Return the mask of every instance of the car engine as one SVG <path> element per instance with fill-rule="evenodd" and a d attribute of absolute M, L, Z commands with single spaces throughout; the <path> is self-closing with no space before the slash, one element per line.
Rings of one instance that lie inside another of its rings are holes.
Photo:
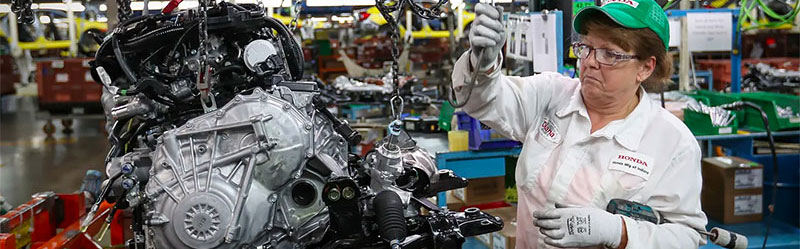
<path fill-rule="evenodd" d="M 92 64 L 92 77 L 104 86 L 103 105 L 107 114 L 110 148 L 105 161 L 108 178 L 85 222 L 92 219 L 102 201 L 114 203 L 112 212 L 132 213 L 131 238 L 127 243 L 127 248 L 457 248 L 469 237 L 501 230 L 502 220 L 473 208 L 458 212 L 441 209 L 426 199 L 440 192 L 466 186 L 468 181 L 447 170 L 438 170 L 431 155 L 417 145 L 397 121 L 390 126 L 390 134 L 363 158 L 350 153 L 350 146 L 360 143 L 360 135 L 330 112 L 320 96 L 318 83 L 302 81 L 302 53 L 290 30 L 276 19 L 267 17 L 262 6 L 221 2 L 214 5 L 172 13 L 133 17 L 122 22 L 104 38 L 97 38 L 101 45 Z"/>

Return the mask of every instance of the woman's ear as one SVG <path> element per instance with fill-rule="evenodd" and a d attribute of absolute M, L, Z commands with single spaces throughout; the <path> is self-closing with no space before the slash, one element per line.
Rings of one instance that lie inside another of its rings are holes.
<path fill-rule="evenodd" d="M 655 69 L 656 65 L 656 59 L 653 55 L 645 60 L 642 60 L 640 64 L 639 71 L 638 71 L 636 80 L 641 83 L 651 76 Z"/>

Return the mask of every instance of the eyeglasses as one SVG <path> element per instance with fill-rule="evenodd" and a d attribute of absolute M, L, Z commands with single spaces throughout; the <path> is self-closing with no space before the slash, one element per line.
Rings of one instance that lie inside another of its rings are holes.
<path fill-rule="evenodd" d="M 629 55 L 614 51 L 606 49 L 600 48 L 595 48 L 591 46 L 581 43 L 573 43 L 572 46 L 574 54 L 580 59 L 587 59 L 592 50 L 595 50 L 595 60 L 599 63 L 603 65 L 611 66 L 616 64 L 616 63 L 633 59 L 638 59 L 638 56 L 634 55 Z"/>

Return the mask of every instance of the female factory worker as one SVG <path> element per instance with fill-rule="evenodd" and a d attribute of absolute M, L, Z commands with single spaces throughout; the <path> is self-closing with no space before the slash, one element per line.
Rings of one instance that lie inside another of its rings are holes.
<path fill-rule="evenodd" d="M 480 71 L 464 111 L 507 136 L 524 143 L 515 172 L 519 195 L 517 221 L 517 248 L 583 247 L 632 248 L 696 248 L 705 241 L 696 230 L 703 229 L 707 221 L 700 204 L 702 180 L 700 168 L 701 152 L 693 135 L 681 121 L 647 97 L 641 84 L 664 84 L 671 74 L 671 61 L 666 53 L 669 36 L 667 17 L 658 4 L 651 0 L 607 0 L 603 7 L 590 7 L 578 13 L 574 20 L 574 28 L 580 35 L 580 42 L 573 45 L 575 55 L 579 57 L 580 79 L 572 79 L 553 72 L 526 77 L 504 76 L 498 69 L 502 63 L 501 49 L 505 41 L 506 31 L 500 20 L 503 11 L 484 4 L 476 5 L 477 18 L 469 37 L 473 50 L 466 52 L 457 62 L 452 76 L 458 100 L 465 101 L 473 68 Z M 639 202 L 652 207 L 672 223 L 658 225 L 606 212 L 605 207 L 614 198 Z M 479 62 L 477 51 L 483 51 L 485 59 Z"/>

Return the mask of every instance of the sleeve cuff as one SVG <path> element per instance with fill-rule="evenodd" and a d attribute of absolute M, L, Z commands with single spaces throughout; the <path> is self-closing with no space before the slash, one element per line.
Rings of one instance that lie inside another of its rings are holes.
<path fill-rule="evenodd" d="M 627 234 L 627 243 L 625 248 L 637 248 L 635 244 L 638 244 L 634 241 L 640 236 L 638 230 L 638 222 L 632 218 L 620 215 L 623 219 L 625 223 L 625 227 Z"/>

